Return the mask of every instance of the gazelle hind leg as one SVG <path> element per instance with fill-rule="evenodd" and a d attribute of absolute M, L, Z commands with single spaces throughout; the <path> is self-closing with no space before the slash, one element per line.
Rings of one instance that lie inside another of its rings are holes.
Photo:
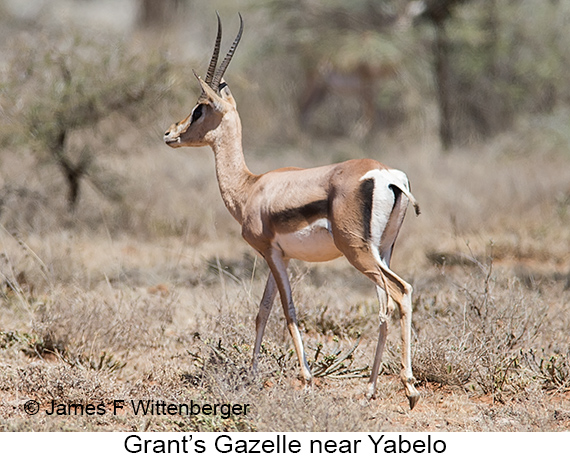
<path fill-rule="evenodd" d="M 280 296 L 289 331 L 293 340 L 294 346 L 300 365 L 302 376 L 307 384 L 311 383 L 312 377 L 309 366 L 307 362 L 302 340 L 297 321 L 295 308 L 293 303 L 291 289 L 287 271 L 287 262 L 277 250 L 273 249 L 268 255 L 264 256 L 275 279 Z"/>
<path fill-rule="evenodd" d="M 414 386 L 411 363 L 411 299 L 412 287 L 390 270 L 389 266 L 393 247 L 405 215 L 408 202 L 407 179 L 403 173 L 394 170 L 370 169 L 360 177 L 358 186 L 349 188 L 341 182 L 337 183 L 339 189 L 331 203 L 331 226 L 335 244 L 353 266 L 372 280 L 377 288 L 381 308 L 379 334 L 369 387 L 369 396 L 375 395 L 378 376 L 387 335 L 387 322 L 390 309 L 395 304 L 399 307 L 401 319 L 402 355 L 402 368 L 400 376 L 412 409 L 420 397 Z M 346 208 L 354 209 L 347 218 Z M 407 194 L 399 187 L 406 189 Z"/>
<path fill-rule="evenodd" d="M 413 376 L 411 362 L 411 333 L 412 311 L 412 302 L 411 297 L 412 289 L 409 285 L 409 292 L 405 294 L 401 303 L 399 303 L 400 307 L 400 322 L 403 345 L 402 350 L 402 368 L 400 376 L 406 390 L 406 394 L 410 404 L 410 409 L 413 409 L 419 400 L 420 396 L 418 391 L 414 388 L 415 379 Z"/>
<path fill-rule="evenodd" d="M 393 301 L 388 297 L 384 288 L 377 286 L 376 287 L 379 304 L 379 315 L 380 319 L 379 328 L 379 333 L 377 345 L 375 352 L 374 360 L 369 381 L 367 398 L 374 398 L 377 390 L 377 381 L 382 361 L 383 353 L 386 341 L 388 328 L 387 321 L 393 310 Z"/>
<path fill-rule="evenodd" d="M 400 378 L 404 385 L 411 410 L 416 405 L 420 397 L 419 393 L 414 386 L 415 380 L 412 373 L 411 354 L 411 335 L 412 313 L 412 286 L 406 282 L 386 267 L 379 264 L 386 288 L 388 300 L 393 299 L 399 308 L 402 345 L 401 354 L 401 367 Z"/>
<path fill-rule="evenodd" d="M 259 311 L 256 320 L 256 336 L 253 354 L 252 367 L 253 374 L 256 374 L 257 370 L 258 360 L 262 341 L 268 318 L 270 314 L 277 291 L 277 285 L 273 275 L 270 271 L 266 284 L 264 293 L 259 307 Z"/>
<path fill-rule="evenodd" d="M 396 304 L 400 312 L 401 336 L 402 340 L 401 361 L 402 368 L 400 374 L 400 378 L 404 385 L 411 410 L 417 403 L 420 396 L 414 385 L 415 381 L 412 374 L 411 357 L 411 339 L 412 305 L 411 301 L 412 287 L 388 268 L 385 264 L 374 256 L 368 255 L 369 251 L 365 254 L 360 250 L 360 256 L 355 256 L 348 252 L 346 256 L 350 263 L 374 282 L 377 287 L 378 295 L 381 307 L 379 337 L 369 385 L 368 394 L 371 398 L 375 395 L 377 379 L 387 334 L 387 321 L 391 305 Z"/>

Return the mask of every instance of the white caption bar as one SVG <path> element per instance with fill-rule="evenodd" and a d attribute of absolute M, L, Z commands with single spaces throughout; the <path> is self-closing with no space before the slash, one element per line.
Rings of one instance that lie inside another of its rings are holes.
<path fill-rule="evenodd" d="M 206 433 L 4 433 L 0 434 L 0 446 L 8 456 L 17 451 L 19 455 L 55 455 L 59 457 L 83 455 L 109 456 L 177 455 L 232 456 L 259 455 L 291 456 L 322 455 L 354 455 L 363 456 L 386 455 L 443 455 L 447 456 L 492 455 L 541 455 L 547 449 L 569 449 L 570 434 L 563 433 L 380 433 Z"/>

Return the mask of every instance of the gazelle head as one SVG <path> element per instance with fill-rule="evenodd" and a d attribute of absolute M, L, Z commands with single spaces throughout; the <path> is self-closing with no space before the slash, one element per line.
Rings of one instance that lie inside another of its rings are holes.
<path fill-rule="evenodd" d="M 218 30 L 214 50 L 209 65 L 205 80 L 194 73 L 201 86 L 201 94 L 195 106 L 189 115 L 181 121 L 174 124 L 165 132 L 164 140 L 170 147 L 195 146 L 211 145 L 220 133 L 218 128 L 222 123 L 223 117 L 230 113 L 237 115 L 236 104 L 227 85 L 222 78 L 231 60 L 243 33 L 243 21 L 240 14 L 240 26 L 238 34 L 224 59 L 216 71 L 222 32 L 221 21 L 218 14 Z"/>

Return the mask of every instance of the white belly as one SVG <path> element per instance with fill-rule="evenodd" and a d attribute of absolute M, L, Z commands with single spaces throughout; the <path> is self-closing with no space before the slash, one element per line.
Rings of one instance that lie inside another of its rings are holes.
<path fill-rule="evenodd" d="M 287 233 L 277 233 L 273 243 L 279 247 L 283 252 L 285 257 L 312 262 L 319 262 L 331 260 L 340 257 L 342 254 L 336 247 L 333 240 L 329 219 L 323 218 L 315 221 L 311 224 L 295 232 Z"/>

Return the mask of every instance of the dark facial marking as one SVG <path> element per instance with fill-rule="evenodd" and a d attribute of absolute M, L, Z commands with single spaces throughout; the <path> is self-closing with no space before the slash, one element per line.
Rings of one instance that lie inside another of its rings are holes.
<path fill-rule="evenodd" d="M 196 107 L 192 113 L 192 115 L 191 122 L 195 122 L 197 120 L 201 117 L 203 113 L 204 106 L 205 105 L 201 104 L 197 106 Z"/>

